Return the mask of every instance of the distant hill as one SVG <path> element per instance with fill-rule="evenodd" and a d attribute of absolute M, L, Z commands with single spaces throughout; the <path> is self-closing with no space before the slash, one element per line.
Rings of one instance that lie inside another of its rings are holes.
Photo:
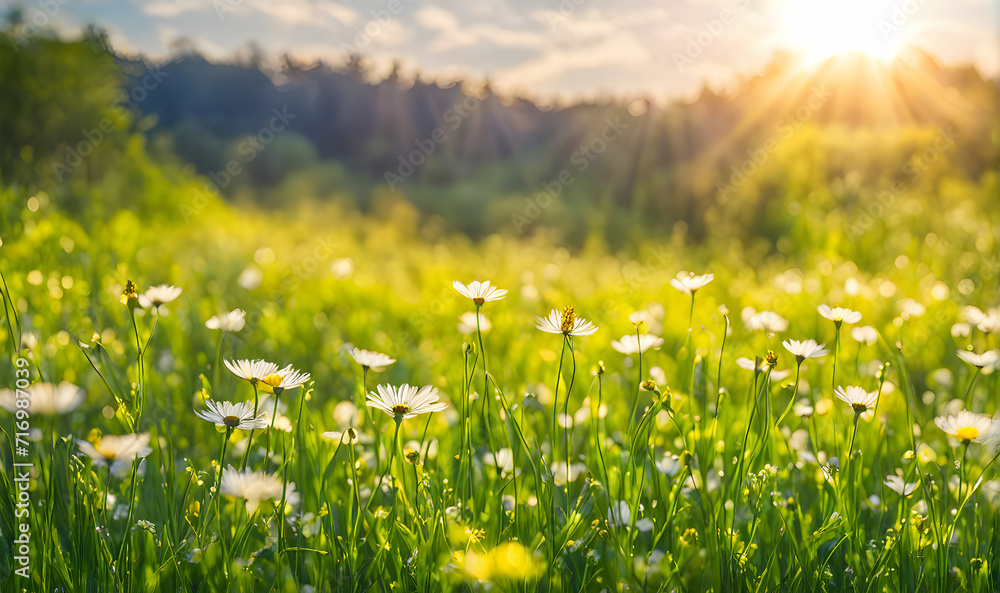
<path fill-rule="evenodd" d="M 809 122 L 881 129 L 910 125 L 954 126 L 972 133 L 985 133 L 984 122 L 996 121 L 999 92 L 995 82 L 983 79 L 973 68 L 944 68 L 926 54 L 915 53 L 886 65 L 860 54 L 831 59 L 810 72 L 801 70 L 780 55 L 763 74 L 743 81 L 736 92 L 722 97 L 706 89 L 696 101 L 652 108 L 637 118 L 629 114 L 626 104 L 583 104 L 545 110 L 526 100 L 496 96 L 486 85 L 453 84 L 446 86 L 421 81 L 405 86 L 393 76 L 374 84 L 366 82 L 360 61 L 338 70 L 322 64 L 303 65 L 286 58 L 279 85 L 254 66 L 211 63 L 196 55 L 181 56 L 160 68 L 168 77 L 143 100 L 139 108 L 158 117 L 157 131 L 169 130 L 178 133 L 177 152 L 205 174 L 224 165 L 224 155 L 206 155 L 199 144 L 231 141 L 258 132 L 267 125 L 272 109 L 284 109 L 294 117 L 287 127 L 310 141 L 319 159 L 340 161 L 377 179 L 400 168 L 400 156 L 435 145 L 431 158 L 438 166 L 431 168 L 447 180 L 462 176 L 482 164 L 505 160 L 524 161 L 546 154 L 543 163 L 522 164 L 530 177 L 556 173 L 581 145 L 602 132 L 604 119 L 618 117 L 631 122 L 621 144 L 640 143 L 657 153 L 653 161 L 666 164 L 701 159 L 724 160 L 727 152 L 749 146 L 778 127 L 784 118 L 795 124 L 797 110 Z M 809 109 L 811 95 L 824 92 L 821 109 Z M 446 133 L 444 142 L 432 142 L 437 128 Z"/>

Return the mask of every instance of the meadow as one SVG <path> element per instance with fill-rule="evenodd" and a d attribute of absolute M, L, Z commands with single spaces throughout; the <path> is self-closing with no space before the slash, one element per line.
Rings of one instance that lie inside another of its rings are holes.
<path fill-rule="evenodd" d="M 571 247 L 545 227 L 525 236 L 503 229 L 472 239 L 390 191 L 374 191 L 368 208 L 299 196 L 279 208 L 199 193 L 206 179 L 166 158 L 127 121 L 72 178 L 56 184 L 38 156 L 21 148 L 0 180 L 0 268 L 4 308 L 0 370 L 3 478 L 0 482 L 0 582 L 4 591 L 678 591 L 977 592 L 1000 591 L 998 372 L 1000 368 L 996 170 L 968 176 L 946 154 L 888 203 L 876 208 L 879 183 L 847 173 L 875 156 L 890 160 L 935 146 L 937 129 L 920 125 L 885 140 L 839 128 L 808 124 L 729 205 L 707 208 L 704 236 L 694 236 L 684 221 L 645 226 L 639 215 L 628 238 L 614 242 L 598 231 Z M 777 183 L 779 197 L 754 202 Z M 845 206 L 845 193 L 864 206 Z"/>

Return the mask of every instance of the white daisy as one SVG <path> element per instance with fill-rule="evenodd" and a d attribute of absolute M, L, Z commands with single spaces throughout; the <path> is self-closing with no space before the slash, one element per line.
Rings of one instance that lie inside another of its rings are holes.
<path fill-rule="evenodd" d="M 501 448 L 496 451 L 495 459 L 493 452 L 488 450 L 482 454 L 481 458 L 484 464 L 490 466 L 498 465 L 503 472 L 512 472 L 514 468 L 513 452 L 508 448 Z"/>
<path fill-rule="evenodd" d="M 886 486 L 898 494 L 905 497 L 913 493 L 919 485 L 919 482 L 905 483 L 902 477 L 895 475 L 888 475 L 884 482 Z"/>
<path fill-rule="evenodd" d="M 383 353 L 356 348 L 354 348 L 350 353 L 354 360 L 363 367 L 377 372 L 381 372 L 396 361 L 396 360 Z"/>
<path fill-rule="evenodd" d="M 478 316 L 479 330 L 484 334 L 492 328 L 491 322 L 481 313 L 466 311 L 459 317 L 458 330 L 464 335 L 470 335 L 477 332 L 477 314 Z"/>
<path fill-rule="evenodd" d="M 868 392 L 861 387 L 855 386 L 849 386 L 845 389 L 838 386 L 834 393 L 838 398 L 852 406 L 856 415 L 860 415 L 874 408 L 879 395 L 878 392 Z"/>
<path fill-rule="evenodd" d="M 798 417 L 808 418 L 813 416 L 815 413 L 815 408 L 809 400 L 803 398 L 797 401 L 793 408 L 793 413 Z"/>
<path fill-rule="evenodd" d="M 345 431 L 330 431 L 322 433 L 323 438 L 337 443 L 364 444 L 369 444 L 373 442 L 373 438 L 369 435 L 358 431 L 352 427 L 348 427 Z"/>
<path fill-rule="evenodd" d="M 669 452 L 666 452 L 660 461 L 656 462 L 656 466 L 659 471 L 669 476 L 676 475 L 681 468 L 681 464 L 678 456 L 674 455 Z"/>
<path fill-rule="evenodd" d="M 284 414 L 286 407 L 285 403 L 279 398 L 277 402 L 272 401 L 272 395 L 265 395 L 259 400 L 258 410 L 260 410 L 265 422 L 275 430 L 286 432 L 291 432 L 292 428 L 292 420 Z M 277 403 L 277 411 L 272 420 L 272 412 L 275 407 Z"/>
<path fill-rule="evenodd" d="M 164 304 L 171 302 L 178 298 L 182 292 L 182 289 L 176 286 L 163 284 L 164 285 L 153 286 L 149 288 L 142 294 L 138 296 L 139 304 L 144 308 L 158 308 Z"/>
<path fill-rule="evenodd" d="M 282 480 L 275 476 L 249 470 L 243 471 L 237 470 L 230 465 L 223 474 L 219 490 L 222 495 L 246 500 L 246 510 L 251 516 L 257 509 L 261 501 L 268 500 L 281 499 L 283 488 Z M 294 483 L 289 483 L 286 494 L 294 490 Z"/>
<path fill-rule="evenodd" d="M 973 442 L 982 442 L 991 436 L 994 427 L 992 418 L 988 416 L 971 412 L 967 410 L 962 410 L 955 416 L 939 417 L 935 418 L 935 424 L 949 436 L 958 440 L 965 444 Z"/>
<path fill-rule="evenodd" d="M 963 313 L 967 321 L 985 333 L 1000 333 L 1000 306 L 992 307 L 986 312 L 972 306 L 964 308 Z"/>
<path fill-rule="evenodd" d="M 246 312 L 238 307 L 237 309 L 212 317 L 206 321 L 205 326 L 210 329 L 226 332 L 239 332 L 244 328 Z"/>
<path fill-rule="evenodd" d="M 143 458 L 150 454 L 152 450 L 148 445 L 150 438 L 149 432 L 140 434 L 114 435 L 103 435 L 95 445 L 85 440 L 76 440 L 79 450 L 91 458 L 95 466 L 108 466 L 110 472 L 120 478 L 128 474 L 136 457 Z"/>
<path fill-rule="evenodd" d="M 456 280 L 453 283 L 454 288 L 461 294 L 466 297 L 471 299 L 478 307 L 487 302 L 496 301 L 500 300 L 506 296 L 507 290 L 494 287 L 490 285 L 490 281 L 481 282 L 479 281 L 472 281 L 469 285 L 465 285 Z"/>
<path fill-rule="evenodd" d="M 297 388 L 306 383 L 310 378 L 310 373 L 304 373 L 293 369 L 290 364 L 283 369 L 276 371 L 276 372 L 261 379 L 259 383 L 260 387 L 266 392 L 270 392 L 279 395 L 285 390 Z"/>
<path fill-rule="evenodd" d="M 753 360 L 745 357 L 741 357 L 736 360 L 738 366 L 746 370 L 760 372 L 765 372 L 768 366 L 763 358 L 759 360 L 759 365 Z M 771 370 L 770 377 L 772 381 L 780 382 L 791 375 L 791 369 L 779 370 Z"/>
<path fill-rule="evenodd" d="M 236 361 L 224 360 L 225 364 L 230 371 L 238 377 L 248 381 L 253 385 L 255 385 L 264 378 L 270 376 L 278 371 L 278 367 L 276 364 L 262 360 L 253 360 L 241 359 Z"/>
<path fill-rule="evenodd" d="M 808 339 L 804 341 L 788 340 L 783 341 L 783 346 L 791 353 L 796 356 L 797 363 L 800 364 L 807 358 L 817 358 L 827 355 L 830 351 L 823 349 L 826 344 L 819 344 L 814 340 Z"/>
<path fill-rule="evenodd" d="M 443 411 L 447 407 L 445 403 L 439 401 L 439 395 L 437 389 L 430 385 L 419 388 L 404 383 L 398 387 L 387 385 L 377 385 L 378 393 L 372 392 L 366 396 L 366 405 L 381 410 L 398 421 L 403 419 L 412 418 L 420 414 Z"/>
<path fill-rule="evenodd" d="M 774 312 L 768 311 L 757 312 L 752 308 L 748 307 L 743 310 L 741 316 L 746 327 L 750 331 L 762 330 L 769 333 L 779 333 L 788 330 L 788 321 L 778 314 Z"/>
<path fill-rule="evenodd" d="M 627 355 L 646 352 L 649 348 L 656 348 L 663 344 L 664 340 L 662 338 L 649 334 L 629 334 L 622 336 L 621 340 L 613 340 L 611 343 L 612 348 L 621 353 Z"/>
<path fill-rule="evenodd" d="M 208 409 L 204 411 L 195 410 L 196 415 L 219 426 L 223 426 L 229 429 L 241 429 L 245 430 L 262 429 L 268 427 L 267 416 L 263 411 L 254 416 L 254 406 L 251 402 L 232 403 L 223 401 L 217 402 L 209 399 L 204 403 Z"/>
<path fill-rule="evenodd" d="M 569 483 L 575 482 L 581 475 L 586 473 L 588 469 L 587 465 L 583 463 L 573 463 L 569 465 L 569 470 L 567 476 L 567 464 L 563 461 L 557 461 L 552 464 L 551 470 L 553 474 L 555 483 L 562 486 L 566 485 L 568 476 Z"/>
<path fill-rule="evenodd" d="M 832 308 L 822 303 L 817 309 L 821 316 L 833 321 L 838 326 L 842 323 L 854 324 L 861 320 L 861 313 L 847 308 L 838 307 Z"/>
<path fill-rule="evenodd" d="M 562 334 L 565 336 L 583 336 L 592 334 L 597 331 L 598 327 L 592 323 L 582 318 L 576 317 L 575 306 L 566 306 L 561 313 L 556 309 L 552 310 L 547 318 L 537 317 L 536 328 L 547 333 Z"/>
<path fill-rule="evenodd" d="M 698 290 L 708 284 L 714 279 L 714 274 L 710 274 L 696 275 L 692 273 L 680 271 L 675 279 L 671 279 L 670 284 L 676 289 L 690 296 Z"/>
<path fill-rule="evenodd" d="M 877 331 L 871 326 L 865 326 L 852 328 L 850 334 L 853 339 L 858 342 L 870 346 L 876 343 L 878 336 Z"/>
<path fill-rule="evenodd" d="M 984 352 L 981 354 L 961 349 L 956 352 L 959 358 L 971 365 L 980 369 L 985 367 L 996 368 L 1000 365 L 1000 349 L 995 349 Z"/>
<path fill-rule="evenodd" d="M 608 521 L 618 526 L 629 526 L 631 523 L 631 512 L 628 503 L 625 501 L 619 501 L 617 504 L 613 503 L 610 506 L 608 512 Z"/>
<path fill-rule="evenodd" d="M 51 415 L 49 416 L 66 414 L 75 410 L 81 406 L 85 397 L 85 391 L 79 387 L 67 381 L 63 381 L 57 385 L 45 382 L 35 383 L 20 391 L 27 394 L 27 398 L 19 398 L 28 400 L 28 414 Z M 14 414 L 19 409 L 17 405 L 18 400 L 16 392 L 10 389 L 2 389 L 0 393 L 0 406 Z"/>

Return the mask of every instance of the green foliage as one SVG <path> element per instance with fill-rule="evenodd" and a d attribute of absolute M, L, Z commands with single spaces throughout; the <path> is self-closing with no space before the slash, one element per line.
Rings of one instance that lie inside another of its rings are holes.
<path fill-rule="evenodd" d="M 994 307 L 998 288 L 997 171 L 969 165 L 970 152 L 989 162 L 993 148 L 962 137 L 914 175 L 917 160 L 939 140 L 933 126 L 911 126 L 878 135 L 819 122 L 803 126 L 722 203 L 707 203 L 684 223 L 681 203 L 624 207 L 599 180 L 580 178 L 521 236 L 509 221 L 528 197 L 495 165 L 443 188 L 408 181 L 402 193 L 373 188 L 342 165 L 319 160 L 299 135 L 279 136 L 234 184 L 226 202 L 205 189 L 209 181 L 176 162 L 168 139 L 149 140 L 132 116 L 122 116 L 104 142 L 63 181 L 52 174 L 49 159 L 112 111 L 123 84 L 108 56 L 83 45 L 40 39 L 0 55 L 4 70 L 22 76 L 3 100 L 3 115 L 37 112 L 38 127 L 5 137 L 0 206 L 4 314 L 0 387 L 15 387 L 22 356 L 32 383 L 69 381 L 85 390 L 82 405 L 61 415 L 30 414 L 30 577 L 16 576 L 17 428 L 4 412 L 0 488 L 0 589 L 50 591 L 390 591 L 993 591 L 1000 585 L 997 465 L 990 445 L 950 440 L 934 421 L 962 409 L 997 415 L 998 372 L 974 369 L 955 351 L 997 349 L 997 334 L 963 327 L 969 306 Z M 254 403 L 263 393 L 219 364 L 236 358 L 263 358 L 311 373 L 311 383 L 278 396 L 279 423 L 274 429 L 226 431 L 196 416 L 207 400 Z M 397 423 L 363 401 L 377 384 L 435 385 L 447 410 Z M 148 432 L 149 451 L 117 475 L 83 454 L 82 442 Z M 241 497 L 218 495 L 217 483 L 244 461 L 282 484 L 282 493 L 251 509 Z M 480 336 L 458 317 L 478 309 L 451 282 L 489 279 L 510 294 L 481 308 L 492 327 Z M 536 317 L 570 304 L 601 328 L 591 336 L 567 338 L 535 330 Z M 128 280 L 143 290 L 166 282 L 184 289 L 165 309 L 130 308 L 119 300 Z M 880 393 L 875 414 L 858 417 L 832 390 L 849 384 Z M 620 354 L 608 345 L 638 331 L 653 333 L 664 341 L 640 356 Z M 365 371 L 348 354 L 355 346 L 387 353 L 398 361 L 383 372 Z M 780 340 L 814 338 L 832 351 L 799 365 Z M 682 270 L 713 272 L 715 280 L 689 297 L 668 284 Z M 789 321 L 786 331 L 768 333 L 747 325 L 747 308 L 774 311 Z M 231 334 L 205 327 L 208 318 L 238 307 L 246 311 L 246 326 Z M 860 310 L 862 322 L 839 328 L 816 312 L 822 303 Z M 777 366 L 756 374 L 736 361 L 762 357 L 776 351 Z M 885 484 L 897 472 L 918 489 L 902 497 Z M 863 324 L 879 330 L 875 344 L 862 343 L 849 331 Z M 649 177 L 660 189 L 682 183 L 671 172 Z M 360 435 L 357 444 L 323 436 L 351 428 Z M 34 91 L 43 63 L 61 73 Z M 28 107 L 16 98 L 36 92 L 39 103 Z M 64 105 L 69 88 L 80 91 L 80 101 Z M 74 88 L 76 61 L 88 64 Z M 455 229 L 485 235 L 474 241 Z"/>

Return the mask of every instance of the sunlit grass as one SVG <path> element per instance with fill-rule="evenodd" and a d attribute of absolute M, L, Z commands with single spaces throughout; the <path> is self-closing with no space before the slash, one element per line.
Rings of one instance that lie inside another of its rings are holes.
<path fill-rule="evenodd" d="M 319 224 L 294 217 L 279 234 L 273 217 L 225 211 L 189 225 L 134 228 L 127 212 L 108 223 L 110 233 L 89 235 L 55 212 L 20 239 L 5 239 L 4 250 L 31 258 L 4 261 L 5 343 L 28 360 L 32 386 L 31 577 L 21 581 L 6 559 L 6 584 L 31 590 L 233 590 L 282 591 L 589 590 L 990 591 L 996 581 L 991 559 L 996 548 L 996 315 L 983 265 L 954 266 L 971 248 L 956 237 L 922 261 L 918 246 L 861 267 L 820 246 L 796 259 L 754 262 L 752 254 L 645 242 L 634 261 L 593 247 L 575 255 L 537 238 L 532 242 L 490 237 L 480 246 L 449 236 L 435 243 L 421 238 L 400 204 L 381 218 Z M 7 473 L 0 510 L 6 531 L 17 526 L 17 485 Z M 4 384 L 14 386 L 16 365 L 3 363 Z M 16 460 L 4 444 L 5 463 Z"/>

